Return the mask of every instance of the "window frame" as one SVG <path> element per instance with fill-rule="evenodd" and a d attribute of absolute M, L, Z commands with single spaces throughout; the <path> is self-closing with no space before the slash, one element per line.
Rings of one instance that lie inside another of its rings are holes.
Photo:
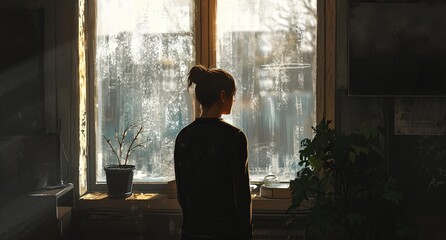
<path fill-rule="evenodd" d="M 317 60 L 316 81 L 316 122 L 320 121 L 324 116 L 328 119 L 332 120 L 334 127 L 335 113 L 335 80 L 336 16 L 336 0 L 317 0 L 317 51 L 316 56 Z M 95 105 L 96 100 L 95 85 L 96 80 L 95 65 L 95 55 L 96 47 L 95 43 L 96 21 L 96 0 L 89 1 L 86 10 L 86 22 L 88 27 L 86 29 L 87 47 L 87 98 L 88 118 L 87 126 L 88 130 L 87 149 L 88 147 L 87 174 L 86 179 L 79 179 L 80 183 L 84 183 L 87 187 L 87 191 L 107 191 L 107 184 L 98 184 L 96 181 L 96 151 L 95 142 L 96 138 L 95 123 L 97 116 Z M 216 18 L 217 0 L 195 0 L 195 21 L 196 63 L 211 66 L 216 66 Z M 168 191 L 167 187 L 167 183 L 133 183 L 133 190 L 137 191 L 162 193 Z M 198 114 L 199 110 L 194 112 Z"/>

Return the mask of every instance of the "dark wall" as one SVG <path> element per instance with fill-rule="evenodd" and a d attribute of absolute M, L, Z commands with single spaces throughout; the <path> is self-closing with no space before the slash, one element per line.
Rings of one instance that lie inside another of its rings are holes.
<path fill-rule="evenodd" d="M 14 10 L 0 10 L 0 28 L 3 34 L 9 37 L 4 38 L 0 38 L 0 51 L 3 55 L 0 59 L 0 89 L 2 89 L 0 96 L 0 135 L 12 135 L 23 134 L 27 135 L 34 134 L 42 134 L 46 132 L 45 115 L 45 90 L 43 54 L 44 50 L 44 14 L 43 10 L 30 10 L 26 9 Z"/>
<path fill-rule="evenodd" d="M 0 169 L 2 172 L 0 175 L 0 201 L 2 197 L 8 199 L 8 196 L 15 196 L 27 193 L 35 190 L 39 190 L 49 185 L 56 185 L 60 182 L 59 159 L 60 154 L 59 149 L 59 136 L 56 134 L 45 134 L 43 135 L 32 135 L 0 136 Z"/>
<path fill-rule="evenodd" d="M 336 83 L 336 130 L 347 132 L 358 130 L 362 122 L 371 121 L 380 126 L 384 127 L 385 131 L 383 140 L 384 154 L 388 160 L 392 172 L 397 178 L 401 188 L 404 192 L 405 198 L 401 206 L 411 217 L 414 233 L 418 239 L 446 239 L 446 231 L 443 226 L 446 218 L 446 96 L 427 97 L 423 96 L 352 96 L 348 94 L 348 50 L 347 19 L 348 4 L 346 0 L 338 0 L 337 4 Z"/>
<path fill-rule="evenodd" d="M 21 194 L 42 188 L 48 185 L 56 185 L 60 183 L 61 173 L 60 169 L 61 159 L 64 168 L 63 176 L 65 181 L 74 182 L 68 178 L 78 175 L 67 172 L 72 168 L 70 159 L 78 159 L 71 156 L 71 145 L 77 141 L 71 141 L 71 128 L 73 96 L 72 91 L 76 85 L 74 67 L 76 48 L 75 16 L 77 1 L 32 0 L 15 0 L 13 1 L 0 1 L 0 27 L 2 31 L 0 42 L 0 169 L 0 200 L 13 195 Z M 65 151 L 62 155 L 61 148 Z M 64 147 L 60 146 L 63 141 Z"/>
<path fill-rule="evenodd" d="M 349 96 L 346 90 L 339 88 L 336 95 L 336 129 L 345 132 L 357 131 L 363 123 L 372 121 L 376 126 L 384 127 L 383 141 L 384 153 L 389 162 L 392 171 L 399 178 L 401 187 L 405 190 L 411 211 L 418 214 L 442 215 L 446 213 L 446 168 L 446 136 L 444 132 L 446 108 L 446 98 L 409 97 L 405 98 L 387 97 L 359 97 Z"/>

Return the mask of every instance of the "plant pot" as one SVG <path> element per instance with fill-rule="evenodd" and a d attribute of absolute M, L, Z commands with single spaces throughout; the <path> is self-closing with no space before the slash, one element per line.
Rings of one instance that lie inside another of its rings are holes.
<path fill-rule="evenodd" d="M 133 171 L 136 167 L 133 165 L 108 165 L 103 168 L 106 174 L 106 179 L 108 190 L 108 197 L 115 199 L 123 199 L 128 197 L 132 195 L 133 175 Z"/>

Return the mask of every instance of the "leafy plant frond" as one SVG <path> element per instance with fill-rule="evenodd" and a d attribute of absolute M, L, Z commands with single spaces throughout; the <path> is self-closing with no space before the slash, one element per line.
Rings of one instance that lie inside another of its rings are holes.
<path fill-rule="evenodd" d="M 331 122 L 324 119 L 313 128 L 315 136 L 311 139 L 307 138 L 301 141 L 300 160 L 299 165 L 304 167 L 298 172 L 297 178 L 289 182 L 292 200 L 288 211 L 291 217 L 294 211 L 301 209 L 304 204 L 309 206 L 310 211 L 305 217 L 305 226 L 309 235 L 326 236 L 337 236 L 341 239 L 378 239 L 385 232 L 386 236 L 392 239 L 397 232 L 407 232 L 406 228 L 396 226 L 397 212 L 388 213 L 383 211 L 396 208 L 404 199 L 404 195 L 398 188 L 397 179 L 391 176 L 388 169 L 388 165 L 381 152 L 380 134 L 383 130 L 370 123 L 363 131 L 346 134 L 337 132 L 329 126 Z M 394 231 L 384 232 L 391 227 L 393 226 Z"/>

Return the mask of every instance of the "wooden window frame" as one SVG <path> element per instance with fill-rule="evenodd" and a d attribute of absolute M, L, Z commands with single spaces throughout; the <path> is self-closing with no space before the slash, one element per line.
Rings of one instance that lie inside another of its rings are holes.
<path fill-rule="evenodd" d="M 316 84 L 316 119 L 318 123 L 324 117 L 329 120 L 331 120 L 335 127 L 335 92 L 336 62 L 336 0 L 317 0 L 317 61 Z M 95 151 L 94 141 L 95 137 L 95 124 L 91 122 L 96 120 L 97 114 L 93 105 L 96 97 L 94 92 L 95 82 L 95 68 L 94 64 L 96 21 L 96 0 L 92 0 L 88 2 L 86 10 L 86 21 L 88 26 L 86 34 L 87 38 L 87 47 L 88 91 L 88 114 L 89 118 L 88 128 L 89 132 L 88 141 L 88 166 L 86 179 L 79 179 L 79 182 L 87 184 L 87 191 L 106 190 L 106 184 L 96 184 L 96 170 L 95 163 L 96 159 L 94 155 Z M 196 63 L 208 66 L 216 66 L 216 18 L 217 0 L 196 0 L 196 16 L 195 20 L 196 34 Z M 166 183 L 154 183 L 152 184 L 134 184 L 134 190 L 139 191 L 162 192 L 166 190 Z"/>

